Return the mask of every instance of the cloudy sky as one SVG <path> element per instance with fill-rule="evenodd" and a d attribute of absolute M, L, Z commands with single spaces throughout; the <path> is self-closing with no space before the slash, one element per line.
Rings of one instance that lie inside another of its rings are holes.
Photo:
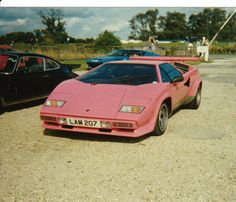
<path fill-rule="evenodd" d="M 66 23 L 66 30 L 69 35 L 76 38 L 82 38 L 97 37 L 98 34 L 105 30 L 111 31 L 122 39 L 127 39 L 130 32 L 129 21 L 134 15 L 147 10 L 151 8 L 60 8 L 63 12 Z M 32 31 L 35 29 L 43 28 L 42 24 L 41 24 L 39 15 L 38 14 L 40 10 L 45 11 L 50 8 L 6 8 L 0 7 L 0 35 L 11 32 L 24 31 Z M 176 11 L 184 13 L 188 16 L 193 13 L 197 13 L 203 10 L 200 8 L 195 8 L 158 8 L 160 15 L 165 15 L 167 11 L 171 12 Z M 234 9 L 227 8 L 226 11 L 231 11 Z"/>

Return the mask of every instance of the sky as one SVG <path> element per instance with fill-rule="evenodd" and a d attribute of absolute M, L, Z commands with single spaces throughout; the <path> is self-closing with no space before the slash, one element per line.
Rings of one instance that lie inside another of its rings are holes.
<path fill-rule="evenodd" d="M 147 10 L 153 8 L 116 8 L 80 8 L 58 8 L 63 11 L 64 17 L 64 21 L 66 21 L 66 32 L 71 36 L 77 38 L 89 38 L 93 37 L 96 38 L 98 34 L 106 30 L 113 32 L 117 36 L 121 38 L 119 39 L 127 40 L 130 33 L 129 21 L 132 17 L 141 12 L 145 12 Z M 27 7 L 21 8 L 0 7 L 0 35 L 2 35 L 11 32 L 16 32 L 20 31 L 24 32 L 28 31 L 32 31 L 35 29 L 40 29 L 44 28 L 40 21 L 39 11 L 43 11 L 45 12 L 50 8 L 25 8 Z M 188 8 L 186 7 L 180 8 L 165 8 L 157 8 L 159 11 L 159 15 L 165 15 L 168 11 L 172 12 L 176 11 L 178 12 L 185 13 L 187 17 L 193 13 L 198 13 L 204 9 L 199 7 L 196 8 L 192 7 Z M 234 10 L 231 8 L 222 8 L 229 12 Z"/>

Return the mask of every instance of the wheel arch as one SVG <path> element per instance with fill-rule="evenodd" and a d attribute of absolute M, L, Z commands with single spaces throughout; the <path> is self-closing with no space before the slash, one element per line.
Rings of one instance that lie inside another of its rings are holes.
<path fill-rule="evenodd" d="M 160 103 L 157 107 L 154 113 L 152 119 L 151 117 L 152 128 L 151 126 L 152 130 L 153 131 L 156 125 L 157 120 L 159 111 L 162 104 L 165 103 L 167 104 L 169 115 L 169 117 L 172 111 L 172 99 L 170 95 L 165 95 L 167 96 L 163 97 L 164 98 L 160 100 L 163 100 L 158 103 Z"/>
<path fill-rule="evenodd" d="M 202 80 L 199 85 L 202 90 Z"/>
<path fill-rule="evenodd" d="M 195 81 L 188 95 L 189 96 L 190 96 L 194 97 L 196 94 L 198 90 L 199 87 L 199 85 L 202 90 L 202 85 L 203 85 L 201 80 L 198 81 Z"/>

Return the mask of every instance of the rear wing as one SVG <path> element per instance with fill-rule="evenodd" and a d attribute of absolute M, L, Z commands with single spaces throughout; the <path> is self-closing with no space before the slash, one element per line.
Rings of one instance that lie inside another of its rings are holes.
<path fill-rule="evenodd" d="M 201 59 L 198 57 L 177 57 L 161 56 L 130 56 L 129 59 L 132 60 L 143 60 L 158 61 L 166 61 L 173 62 L 180 61 L 178 62 L 193 61 L 198 61 Z"/>

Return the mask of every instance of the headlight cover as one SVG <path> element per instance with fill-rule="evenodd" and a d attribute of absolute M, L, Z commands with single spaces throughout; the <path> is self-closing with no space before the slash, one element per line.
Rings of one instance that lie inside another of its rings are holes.
<path fill-rule="evenodd" d="M 136 106 L 126 105 L 122 105 L 121 109 L 120 107 L 120 112 L 131 113 L 139 114 L 140 113 L 144 110 L 145 107 L 143 106 Z"/>
<path fill-rule="evenodd" d="M 44 105 L 44 106 L 49 107 L 62 107 L 65 103 L 67 101 L 59 100 L 47 100 Z"/>

